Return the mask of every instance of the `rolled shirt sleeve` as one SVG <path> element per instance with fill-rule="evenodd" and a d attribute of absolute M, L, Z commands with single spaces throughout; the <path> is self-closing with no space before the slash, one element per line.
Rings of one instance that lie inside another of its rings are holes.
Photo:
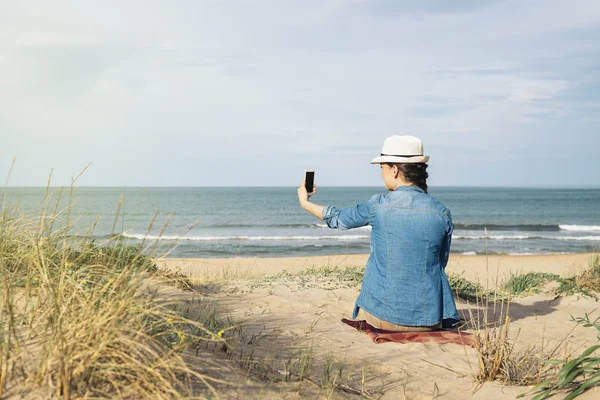
<path fill-rule="evenodd" d="M 343 230 L 370 225 L 370 220 L 371 208 L 380 196 L 381 195 L 375 195 L 369 200 L 354 207 L 342 208 L 341 209 L 330 205 L 324 206 L 322 216 L 324 220 L 330 228 Z"/>
<path fill-rule="evenodd" d="M 452 235 L 454 229 L 454 225 L 452 221 L 451 215 L 449 210 L 447 210 L 447 219 L 448 217 L 447 226 L 447 230 L 446 235 L 442 244 L 442 248 L 440 254 L 440 261 L 442 268 L 445 268 L 447 264 L 449 259 Z"/>

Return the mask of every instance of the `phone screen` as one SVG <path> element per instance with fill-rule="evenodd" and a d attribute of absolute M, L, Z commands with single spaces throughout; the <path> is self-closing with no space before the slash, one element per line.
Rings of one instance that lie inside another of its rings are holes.
<path fill-rule="evenodd" d="M 305 173 L 305 187 L 308 193 L 312 193 L 313 192 L 314 182 L 314 170 L 306 170 Z"/>

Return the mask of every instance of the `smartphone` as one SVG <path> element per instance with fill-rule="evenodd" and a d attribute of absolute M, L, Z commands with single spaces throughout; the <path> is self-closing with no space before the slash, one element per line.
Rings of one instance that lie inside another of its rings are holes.
<path fill-rule="evenodd" d="M 305 187 L 307 191 L 309 194 L 313 192 L 314 188 L 314 176 L 315 172 L 314 169 L 305 169 L 305 178 L 304 176 L 305 182 Z"/>

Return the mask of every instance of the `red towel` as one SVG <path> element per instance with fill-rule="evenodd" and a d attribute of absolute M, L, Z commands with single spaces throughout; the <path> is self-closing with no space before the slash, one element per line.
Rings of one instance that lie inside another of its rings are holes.
<path fill-rule="evenodd" d="M 366 332 L 369 337 L 377 344 L 389 342 L 404 343 L 409 343 L 413 342 L 422 343 L 430 343 L 441 344 L 452 343 L 474 347 L 476 342 L 476 337 L 468 333 L 451 330 L 440 330 L 425 332 L 400 332 L 380 330 L 372 326 L 363 320 L 356 321 L 343 318 L 342 322 L 357 329 L 357 330 Z"/>

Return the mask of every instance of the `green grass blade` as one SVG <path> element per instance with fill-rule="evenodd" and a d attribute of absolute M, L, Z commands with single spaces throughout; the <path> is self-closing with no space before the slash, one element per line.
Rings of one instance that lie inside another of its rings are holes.
<path fill-rule="evenodd" d="M 581 357 L 586 357 L 588 356 L 599 348 L 600 348 L 600 345 L 594 345 L 585 350 L 580 356 Z"/>
<path fill-rule="evenodd" d="M 557 385 L 560 386 L 564 385 L 565 382 L 569 382 L 565 380 L 573 371 L 577 370 L 579 366 L 584 360 L 582 357 L 578 357 L 578 358 L 571 361 L 564 366 L 561 370 L 558 375 L 558 380 Z"/>
<path fill-rule="evenodd" d="M 596 376 L 584 382 L 580 385 L 573 391 L 567 396 L 566 395 L 565 400 L 571 400 L 573 399 L 582 393 L 588 388 L 600 382 L 600 376 Z"/>
<path fill-rule="evenodd" d="M 546 364 L 556 365 L 563 364 L 565 363 L 565 360 L 546 360 L 542 362 Z"/>
<path fill-rule="evenodd" d="M 557 381 L 557 386 L 559 387 L 563 387 L 573 382 L 573 380 L 584 373 L 583 369 L 578 368 L 574 370 L 563 379 L 558 382 Z"/>
<path fill-rule="evenodd" d="M 552 383 L 553 379 L 551 378 L 540 383 L 533 388 L 532 388 L 530 392 L 535 392 L 541 390 L 545 388 Z"/>
<path fill-rule="evenodd" d="M 548 389 L 543 392 L 535 396 L 532 400 L 543 400 L 549 397 L 552 391 L 551 389 Z"/>

